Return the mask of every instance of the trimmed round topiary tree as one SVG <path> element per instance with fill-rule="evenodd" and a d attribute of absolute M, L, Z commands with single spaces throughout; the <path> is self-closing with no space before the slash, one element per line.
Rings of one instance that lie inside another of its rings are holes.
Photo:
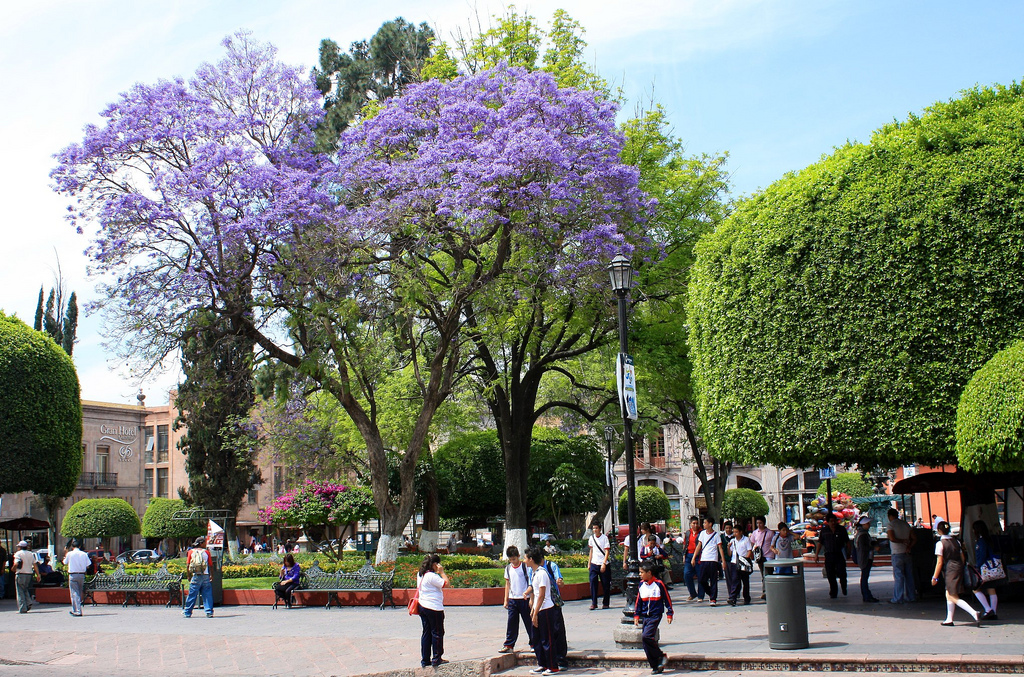
<path fill-rule="evenodd" d="M 715 232 L 699 241 L 689 289 L 690 339 L 702 434 L 712 456 L 744 463 L 815 467 L 836 463 L 889 468 L 912 463 L 939 465 L 955 461 L 955 422 L 960 395 L 973 374 L 999 351 L 1024 335 L 1024 134 L 1024 85 L 977 89 L 875 132 L 868 144 L 850 143 L 800 172 L 789 174 L 741 204 Z"/>
<path fill-rule="evenodd" d="M 18 319 L 0 313 L 0 441 L 0 494 L 26 491 L 62 497 L 71 496 L 82 470 L 82 412 L 78 379 L 72 359 L 45 333 L 35 331 Z"/>
<path fill-rule="evenodd" d="M 769 505 L 763 496 L 755 490 L 744 488 L 736 488 L 725 491 L 722 512 L 724 518 L 742 522 L 761 516 L 767 516 L 769 512 Z"/>
<path fill-rule="evenodd" d="M 647 486 L 637 486 L 635 490 L 636 514 L 637 523 L 646 522 L 652 523 L 669 519 L 671 515 L 671 506 L 668 498 L 664 491 L 657 487 Z M 619 501 L 619 522 L 623 524 L 627 523 L 628 516 L 627 509 L 627 493 L 623 492 Z"/>
<path fill-rule="evenodd" d="M 141 526 L 137 513 L 128 502 L 119 498 L 107 498 L 103 499 L 82 499 L 73 504 L 65 515 L 61 528 L 62 535 L 67 538 L 110 538 L 131 536 L 140 532 Z"/>
<path fill-rule="evenodd" d="M 163 538 L 184 539 L 193 538 L 205 534 L 207 530 L 207 524 L 201 521 L 181 520 L 172 519 L 175 513 L 186 509 L 185 501 L 178 499 L 169 499 L 154 497 L 148 503 L 141 522 L 141 535 L 145 538 Z"/>
<path fill-rule="evenodd" d="M 965 388 L 959 402 L 956 420 L 956 450 L 959 467 L 969 471 L 1013 472 L 1024 469 L 1024 340 L 998 353 L 975 373 Z"/>
<path fill-rule="evenodd" d="M 831 482 L 832 491 L 846 494 L 853 498 L 869 496 L 874 494 L 874 490 L 868 482 L 864 480 L 861 474 L 857 472 L 851 472 L 849 473 L 839 473 Z M 822 481 L 817 490 L 817 494 L 824 495 L 827 489 L 827 485 L 826 481 Z"/>

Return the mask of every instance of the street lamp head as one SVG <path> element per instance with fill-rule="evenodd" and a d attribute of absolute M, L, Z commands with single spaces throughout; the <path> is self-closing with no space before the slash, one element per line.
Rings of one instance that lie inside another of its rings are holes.
<path fill-rule="evenodd" d="M 630 262 L 625 256 L 620 254 L 613 259 L 608 267 L 613 290 L 617 292 L 627 292 L 631 288 L 633 272 Z"/>
<path fill-rule="evenodd" d="M 604 429 L 604 437 L 605 441 L 610 442 L 614 439 L 614 435 L 615 431 L 612 426 L 606 426 Z"/>

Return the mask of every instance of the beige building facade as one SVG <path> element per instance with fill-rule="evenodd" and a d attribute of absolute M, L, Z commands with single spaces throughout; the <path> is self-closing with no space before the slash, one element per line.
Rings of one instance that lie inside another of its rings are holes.
<path fill-rule="evenodd" d="M 71 505 L 84 498 L 122 498 L 132 506 L 141 518 L 146 506 L 144 487 L 142 430 L 146 412 L 140 401 L 139 405 L 126 405 L 82 400 L 83 420 L 83 436 L 82 441 L 83 469 L 75 490 L 58 512 L 57 523 L 61 521 Z M 27 516 L 46 521 L 46 511 L 33 493 L 4 494 L 0 512 L 0 521 Z M 108 544 L 115 551 L 139 546 L 140 536 Z M 33 547 L 46 548 L 46 532 L 37 532 L 32 535 Z M 88 546 L 96 546 L 98 541 L 89 538 Z M 64 543 L 59 543 L 54 546 L 60 550 Z"/>

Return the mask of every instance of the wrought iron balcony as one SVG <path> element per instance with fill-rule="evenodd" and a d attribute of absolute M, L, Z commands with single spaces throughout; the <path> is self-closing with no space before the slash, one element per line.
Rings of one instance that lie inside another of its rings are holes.
<path fill-rule="evenodd" d="M 117 486 L 117 473 L 103 472 L 83 472 L 78 481 L 78 488 L 113 488 Z"/>

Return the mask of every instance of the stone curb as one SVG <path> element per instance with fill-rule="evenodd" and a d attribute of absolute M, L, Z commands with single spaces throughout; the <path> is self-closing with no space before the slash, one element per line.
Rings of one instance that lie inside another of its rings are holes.
<path fill-rule="evenodd" d="M 456 661 L 442 665 L 436 668 L 411 668 L 380 672 L 364 673 L 351 677 L 490 677 L 499 673 L 516 667 L 516 656 L 512 654 L 505 654 L 481 660 L 465 661 Z"/>
<path fill-rule="evenodd" d="M 823 654 L 805 655 L 787 654 L 753 655 L 699 654 L 669 654 L 668 670 L 719 671 L 880 672 L 988 673 L 1011 674 L 1024 674 L 1024 654 L 1015 654 L 982 656 L 966 654 L 893 655 L 882 657 L 863 654 Z M 567 655 L 571 668 L 629 668 L 650 669 L 641 652 L 571 652 Z M 517 666 L 533 665 L 532 654 L 517 653 Z"/>

